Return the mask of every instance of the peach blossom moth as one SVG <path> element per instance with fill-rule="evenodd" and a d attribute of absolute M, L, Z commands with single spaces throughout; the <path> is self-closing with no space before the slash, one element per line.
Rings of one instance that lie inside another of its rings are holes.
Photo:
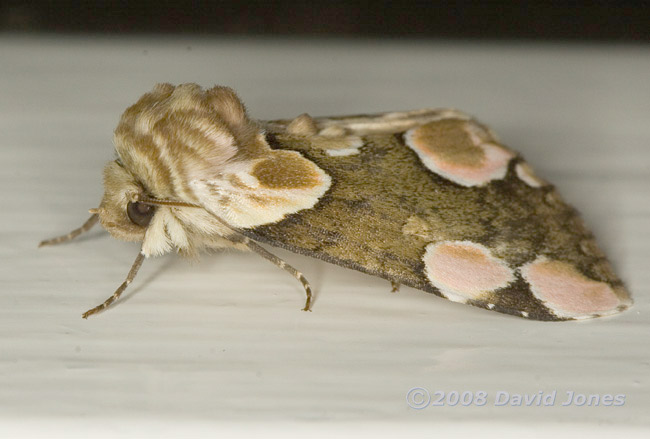
<path fill-rule="evenodd" d="M 102 304 L 84 313 L 84 318 L 111 305 L 134 278 L 144 258 L 173 251 L 193 257 L 205 249 L 233 248 L 254 251 L 300 279 L 307 295 L 304 310 L 311 310 L 311 288 L 303 275 L 257 243 L 265 243 L 388 279 L 396 289 L 401 283 L 454 301 L 531 319 L 553 321 L 591 318 L 617 313 L 631 306 L 631 298 L 575 209 L 564 202 L 553 186 L 537 176 L 520 155 L 500 143 L 490 129 L 459 111 L 442 109 L 337 117 L 313 118 L 305 113 L 292 120 L 263 121 L 250 119 L 242 103 L 231 88 L 217 86 L 205 91 L 196 84 L 160 84 L 124 112 L 113 135 L 117 157 L 104 168 L 105 195 L 85 225 L 67 235 L 40 243 L 44 245 L 68 241 L 99 222 L 114 237 L 143 244 L 125 282 Z"/>

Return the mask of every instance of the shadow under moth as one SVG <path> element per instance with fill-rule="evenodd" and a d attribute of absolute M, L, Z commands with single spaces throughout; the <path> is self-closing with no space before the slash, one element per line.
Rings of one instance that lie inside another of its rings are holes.
<path fill-rule="evenodd" d="M 115 238 L 143 243 L 126 280 L 108 300 L 83 314 L 85 318 L 111 305 L 134 278 L 144 258 L 175 251 L 190 258 L 207 249 L 234 248 L 256 252 L 302 281 L 307 297 L 304 310 L 311 310 L 311 288 L 302 274 L 258 244 L 265 243 L 387 279 L 397 288 L 400 283 L 454 301 L 531 319 L 553 321 L 590 318 L 614 314 L 631 306 L 631 298 L 575 209 L 564 202 L 553 186 L 538 177 L 520 155 L 500 143 L 492 131 L 463 113 L 451 109 L 423 110 L 366 115 L 316 118 L 303 114 L 292 120 L 261 121 L 250 119 L 241 101 L 231 88 L 217 86 L 206 91 L 195 84 L 158 84 L 123 113 L 113 136 L 117 158 L 104 168 L 105 194 L 87 223 L 69 234 L 40 243 L 46 245 L 67 241 L 90 229 L 97 221 Z"/>

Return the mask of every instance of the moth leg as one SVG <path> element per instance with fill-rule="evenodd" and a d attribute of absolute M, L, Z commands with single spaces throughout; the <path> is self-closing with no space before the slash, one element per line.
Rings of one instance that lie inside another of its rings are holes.
<path fill-rule="evenodd" d="M 400 283 L 395 281 L 391 281 L 391 286 L 392 288 L 391 293 L 397 293 L 399 290 L 401 285 Z"/>
<path fill-rule="evenodd" d="M 305 307 L 301 310 L 306 311 L 311 311 L 312 291 L 309 283 L 302 273 L 298 271 L 293 267 L 280 258 L 269 252 L 261 246 L 248 238 L 244 237 L 242 242 L 251 250 L 255 252 L 259 255 L 273 263 L 280 268 L 288 272 L 301 282 L 306 292 L 306 298 Z"/>
<path fill-rule="evenodd" d="M 144 255 L 140 252 L 136 258 L 125 280 L 117 289 L 114 294 L 101 304 L 89 310 L 82 314 L 83 319 L 87 319 L 91 315 L 103 310 L 112 304 L 116 300 L 120 297 L 123 292 L 127 287 L 133 280 L 142 264 L 144 259 Z"/>
<path fill-rule="evenodd" d="M 80 227 L 76 229 L 65 235 L 60 236 L 42 241 L 39 243 L 39 247 L 50 245 L 54 245 L 71 240 L 75 238 L 85 232 L 89 230 L 97 223 L 99 218 L 97 213 L 93 213 L 87 221 Z"/>

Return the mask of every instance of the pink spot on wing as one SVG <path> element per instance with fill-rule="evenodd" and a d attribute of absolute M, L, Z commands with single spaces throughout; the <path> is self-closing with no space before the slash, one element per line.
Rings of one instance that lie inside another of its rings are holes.
<path fill-rule="evenodd" d="M 533 295 L 539 299 L 558 316 L 578 319 L 616 312 L 621 302 L 613 290 L 608 284 L 587 278 L 572 265 L 565 262 L 550 260 L 542 257 L 521 268 L 522 277 L 530 284 Z"/>
<path fill-rule="evenodd" d="M 425 273 L 433 285 L 439 289 L 451 301 L 465 302 L 469 299 L 474 300 L 480 299 L 487 294 L 504 287 L 514 280 L 514 274 L 505 262 L 493 256 L 485 246 L 468 241 L 447 241 L 430 245 L 426 247 L 423 259 L 425 266 Z"/>
<path fill-rule="evenodd" d="M 492 141 L 488 134 L 482 132 L 475 126 L 466 121 L 456 121 L 455 133 L 447 126 L 445 131 L 436 126 L 444 121 L 437 121 L 410 130 L 405 133 L 405 143 L 416 152 L 423 164 L 431 171 L 456 183 L 467 187 L 484 185 L 495 179 L 505 178 L 510 160 L 514 157 L 514 153 L 506 148 Z M 446 121 L 448 125 L 451 126 L 451 121 Z"/>
<path fill-rule="evenodd" d="M 459 165 L 452 162 L 448 162 L 436 158 L 434 154 L 428 154 L 434 168 L 433 171 L 459 184 L 466 186 L 478 186 L 486 183 L 492 180 L 505 178 L 508 164 L 513 155 L 512 153 L 494 144 L 485 143 L 478 145 L 484 151 L 485 157 L 481 165 L 476 167 Z"/>

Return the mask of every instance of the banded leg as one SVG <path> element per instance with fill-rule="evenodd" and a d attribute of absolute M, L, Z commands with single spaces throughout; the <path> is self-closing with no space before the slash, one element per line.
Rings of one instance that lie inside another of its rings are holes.
<path fill-rule="evenodd" d="M 255 252 L 259 255 L 273 263 L 280 268 L 288 272 L 300 281 L 306 292 L 306 298 L 305 307 L 301 310 L 306 311 L 311 311 L 312 291 L 309 283 L 302 273 L 298 271 L 293 267 L 280 258 L 271 253 L 255 242 L 244 236 L 242 242 L 251 250 Z"/>
<path fill-rule="evenodd" d="M 271 253 L 261 246 L 247 237 L 240 231 L 231 225 L 210 209 L 204 206 L 207 212 L 209 213 L 224 226 L 233 232 L 233 235 L 228 237 L 230 239 L 234 242 L 241 243 L 247 246 L 250 250 L 255 252 L 259 255 L 273 263 L 280 268 L 288 272 L 298 280 L 301 282 L 306 293 L 306 298 L 305 307 L 301 310 L 306 311 L 311 311 L 312 292 L 309 283 L 302 273 L 301 273 L 280 258 Z"/>
<path fill-rule="evenodd" d="M 391 286 L 392 288 L 391 293 L 397 293 L 400 289 L 401 284 L 400 283 L 395 281 L 391 281 Z"/>
<path fill-rule="evenodd" d="M 65 235 L 60 236 L 42 241 L 39 243 L 39 247 L 50 245 L 54 245 L 71 240 L 84 233 L 91 229 L 99 220 L 98 214 L 93 212 L 90 218 L 80 227 L 76 229 Z"/>
<path fill-rule="evenodd" d="M 106 301 L 99 305 L 83 313 L 82 318 L 87 319 L 91 315 L 103 310 L 112 304 L 116 300 L 120 297 L 123 292 L 127 287 L 133 280 L 142 264 L 144 259 L 144 255 L 140 252 L 136 258 L 125 280 L 118 288 L 113 295 L 109 297 Z"/>

